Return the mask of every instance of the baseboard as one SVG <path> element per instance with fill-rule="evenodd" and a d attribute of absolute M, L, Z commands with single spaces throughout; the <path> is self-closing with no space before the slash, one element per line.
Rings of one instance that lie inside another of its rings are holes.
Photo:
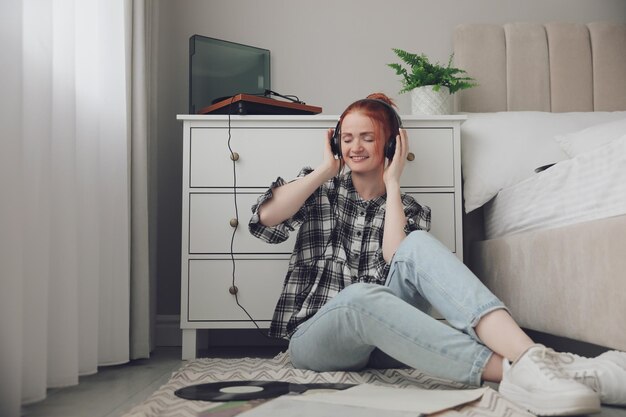
<path fill-rule="evenodd" d="M 280 346 L 284 341 L 265 339 L 254 329 L 241 329 L 239 330 L 212 330 L 214 337 L 209 338 L 212 343 L 208 343 L 208 331 L 200 331 L 198 342 L 199 346 L 268 346 Z M 560 351 L 566 351 L 589 357 L 596 356 L 608 349 L 603 347 L 560 337 L 550 335 L 525 329 L 534 340 Z M 182 332 L 180 328 L 180 315 L 156 315 L 156 347 L 182 347 Z"/>
<path fill-rule="evenodd" d="M 165 347 L 182 346 L 182 331 L 180 328 L 180 315 L 156 315 L 156 327 L 155 331 L 156 335 L 156 347 Z"/>
<path fill-rule="evenodd" d="M 286 344 L 285 340 L 279 339 L 268 339 L 255 329 L 206 329 L 198 331 L 197 340 L 198 348 L 228 346 L 282 346 Z M 180 328 L 180 315 L 156 315 L 156 347 L 178 347 L 182 346 L 182 331 Z"/>
<path fill-rule="evenodd" d="M 574 353 L 581 356 L 590 357 L 594 357 L 610 349 L 610 348 L 568 338 L 531 330 L 527 329 L 523 329 L 535 342 L 543 344 L 558 351 Z"/>

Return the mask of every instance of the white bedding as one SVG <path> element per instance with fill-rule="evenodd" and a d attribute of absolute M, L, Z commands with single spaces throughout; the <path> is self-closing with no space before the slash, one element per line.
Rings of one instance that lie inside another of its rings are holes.
<path fill-rule="evenodd" d="M 571 134 L 576 136 L 583 135 L 582 142 L 590 142 L 602 132 L 589 132 L 581 130 L 626 118 L 626 112 L 582 112 L 554 113 L 530 111 L 481 113 L 467 113 L 468 119 L 461 125 L 462 147 L 462 164 L 464 204 L 467 213 L 481 206 L 496 196 L 499 191 L 533 175 L 535 168 L 547 164 L 565 160 L 572 155 L 563 149 L 563 145 L 567 143 L 567 149 L 580 148 L 581 138 L 565 136 Z M 560 136 L 562 140 L 556 141 L 555 136 Z M 590 141 L 588 135 L 593 135 Z"/>
<path fill-rule="evenodd" d="M 502 189 L 494 199 L 485 205 L 485 231 L 487 240 L 534 229 L 555 227 L 603 218 L 626 214 L 626 135 L 605 145 L 563 161 L 512 186 Z"/>

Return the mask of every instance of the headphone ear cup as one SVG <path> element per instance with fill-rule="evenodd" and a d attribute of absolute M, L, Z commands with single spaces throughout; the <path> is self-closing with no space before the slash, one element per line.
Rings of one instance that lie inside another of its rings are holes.
<path fill-rule="evenodd" d="M 338 122 L 331 138 L 331 140 L 330 144 L 332 153 L 338 158 L 342 158 L 340 139 L 340 122 Z"/>
<path fill-rule="evenodd" d="M 396 111 L 391 106 L 384 102 L 395 117 L 396 124 L 395 129 L 395 133 L 393 130 L 388 141 L 385 148 L 385 156 L 390 160 L 392 160 L 395 153 L 396 145 L 396 135 L 398 134 L 398 130 L 402 128 L 402 121 L 400 117 Z"/>
<path fill-rule="evenodd" d="M 395 153 L 396 145 L 396 136 L 392 135 L 387 143 L 385 147 L 385 156 L 390 160 L 392 160 Z"/>

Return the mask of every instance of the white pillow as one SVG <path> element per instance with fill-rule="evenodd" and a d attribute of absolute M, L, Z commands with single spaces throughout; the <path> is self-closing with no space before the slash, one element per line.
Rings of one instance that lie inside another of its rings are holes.
<path fill-rule="evenodd" d="M 580 112 L 562 113 L 528 112 L 467 113 L 468 119 L 461 126 L 463 187 L 465 209 L 468 213 L 480 207 L 496 195 L 502 188 L 512 185 L 534 174 L 534 168 L 568 159 L 568 155 L 563 151 L 554 139 L 556 135 L 562 135 L 580 130 L 596 124 L 603 123 L 626 117 L 626 112 Z"/>
<path fill-rule="evenodd" d="M 555 136 L 555 139 L 559 144 L 566 154 L 572 157 L 604 145 L 626 134 L 626 118 L 593 126 L 577 132 Z"/>

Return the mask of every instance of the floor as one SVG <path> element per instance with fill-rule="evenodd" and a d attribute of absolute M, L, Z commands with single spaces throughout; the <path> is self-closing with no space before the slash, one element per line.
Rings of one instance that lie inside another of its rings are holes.
<path fill-rule="evenodd" d="M 168 381 L 172 373 L 183 364 L 180 348 L 158 348 L 149 359 L 135 360 L 123 365 L 100 368 L 97 374 L 81 377 L 78 385 L 66 388 L 49 390 L 45 400 L 22 408 L 22 417 L 116 417 L 128 411 L 134 406 L 142 402 L 161 386 Z"/>
<path fill-rule="evenodd" d="M 47 399 L 41 402 L 23 407 L 22 416 L 27 417 L 118 417 L 146 399 L 157 389 L 168 381 L 172 372 L 182 366 L 181 348 L 158 348 L 150 359 L 133 361 L 125 365 L 101 368 L 97 374 L 80 378 L 80 384 L 69 388 L 49 390 Z M 217 347 L 205 352 L 201 352 L 201 356 L 218 357 L 238 357 L 243 356 L 272 357 L 280 351 L 279 347 L 264 346 L 256 349 L 252 352 L 243 348 Z M 626 408 L 611 407 L 605 406 L 597 417 L 626 417 Z"/>
<path fill-rule="evenodd" d="M 78 385 L 66 388 L 49 390 L 46 400 L 22 407 L 22 417 L 119 417 L 146 399 L 155 391 L 169 380 L 172 373 L 183 365 L 180 347 L 159 347 L 152 355 L 150 359 L 136 360 L 124 365 L 100 368 L 97 374 L 81 377 Z M 219 346 L 199 353 L 202 357 L 241 357 L 245 356 L 266 357 L 273 357 L 283 349 L 278 346 L 259 346 L 251 352 L 249 348 L 238 347 Z"/>

